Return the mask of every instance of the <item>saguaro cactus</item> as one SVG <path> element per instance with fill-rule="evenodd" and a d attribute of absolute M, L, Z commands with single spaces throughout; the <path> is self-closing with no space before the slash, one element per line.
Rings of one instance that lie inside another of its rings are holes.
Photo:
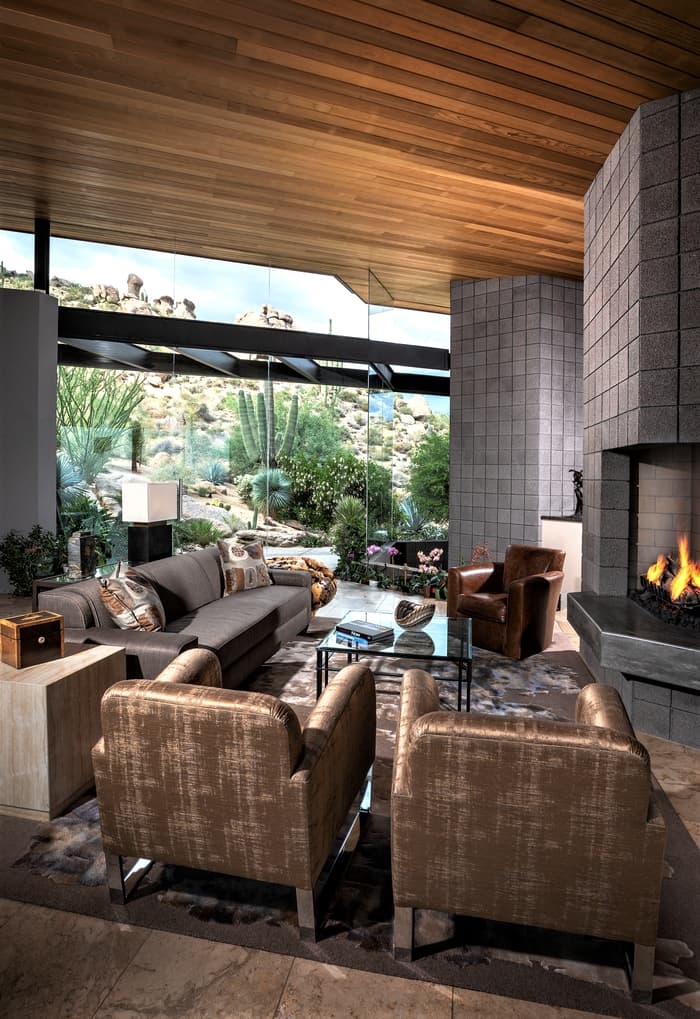
<path fill-rule="evenodd" d="M 279 436 L 276 431 L 273 384 L 271 380 L 265 380 L 263 391 L 258 391 L 255 403 L 251 394 L 243 390 L 239 390 L 239 412 L 242 438 L 246 452 L 251 462 L 275 467 L 279 456 L 291 453 L 296 434 L 299 408 L 298 394 L 293 394 L 283 435 Z"/>

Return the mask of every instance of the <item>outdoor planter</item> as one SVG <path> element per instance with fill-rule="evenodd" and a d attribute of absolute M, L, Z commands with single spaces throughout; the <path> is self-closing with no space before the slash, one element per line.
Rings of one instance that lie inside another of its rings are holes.
<path fill-rule="evenodd" d="M 421 565 L 416 555 L 419 551 L 427 554 L 437 547 L 443 550 L 441 561 L 442 568 L 446 570 L 448 559 L 448 542 L 444 540 L 398 540 L 391 542 L 398 551 L 395 561 L 396 565 L 405 565 L 415 567 Z"/>

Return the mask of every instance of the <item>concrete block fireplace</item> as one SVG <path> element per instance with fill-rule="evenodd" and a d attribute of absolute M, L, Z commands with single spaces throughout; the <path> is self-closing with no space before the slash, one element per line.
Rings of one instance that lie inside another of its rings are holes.
<path fill-rule="evenodd" d="M 585 200 L 584 351 L 584 495 L 582 592 L 568 594 L 568 618 L 581 637 L 581 653 L 596 678 L 614 685 L 622 694 L 635 726 L 642 731 L 700 748 L 700 629 L 676 625 L 647 611 L 629 594 L 642 586 L 640 578 L 660 555 L 678 556 L 679 541 L 686 540 L 690 556 L 700 560 L 700 90 L 646 104 L 637 111 L 590 188 Z"/>

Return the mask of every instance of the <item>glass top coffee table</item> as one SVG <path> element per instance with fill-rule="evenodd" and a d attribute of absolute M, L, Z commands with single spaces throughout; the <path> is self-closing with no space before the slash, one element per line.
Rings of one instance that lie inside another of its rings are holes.
<path fill-rule="evenodd" d="M 360 655 L 367 657 L 386 657 L 427 661 L 445 661 L 453 663 L 456 667 L 457 697 L 457 710 L 462 711 L 463 684 L 466 679 L 466 711 L 470 711 L 470 700 L 472 676 L 472 642 L 470 618 L 454 618 L 434 615 L 430 622 L 419 629 L 401 629 L 391 614 L 355 611 L 346 614 L 341 622 L 356 620 L 381 624 L 393 629 L 393 639 L 385 642 L 362 643 L 338 632 L 335 628 L 318 644 L 316 656 L 317 699 L 328 682 L 330 669 L 330 661 L 334 654 L 346 654 L 347 662 L 356 661 Z"/>

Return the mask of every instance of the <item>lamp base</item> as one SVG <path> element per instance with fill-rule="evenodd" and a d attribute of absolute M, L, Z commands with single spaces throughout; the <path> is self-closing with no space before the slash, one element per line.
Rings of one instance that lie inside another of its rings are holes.
<path fill-rule="evenodd" d="M 130 524 L 128 528 L 128 559 L 131 564 L 145 563 L 172 556 L 172 525 L 168 523 L 145 523 L 143 524 Z"/>

